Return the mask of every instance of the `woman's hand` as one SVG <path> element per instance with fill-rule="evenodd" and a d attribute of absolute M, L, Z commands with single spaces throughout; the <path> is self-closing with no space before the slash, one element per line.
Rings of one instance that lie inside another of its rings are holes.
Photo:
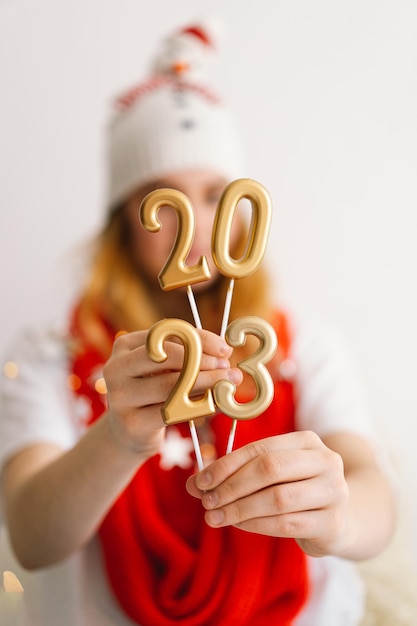
<path fill-rule="evenodd" d="M 205 510 L 206 523 L 213 527 L 232 525 L 247 531 L 280 537 L 294 538 L 306 553 L 313 556 L 332 554 L 360 560 L 375 553 L 388 541 L 392 531 L 394 506 L 391 487 L 376 463 L 373 452 L 365 440 L 353 434 L 335 434 L 328 438 L 333 448 L 340 450 L 340 454 L 325 445 L 317 435 L 311 432 L 295 432 L 254 442 L 221 458 L 187 481 L 187 488 L 190 494 L 201 499 Z"/>
<path fill-rule="evenodd" d="M 111 356 L 104 369 L 104 376 L 107 386 L 109 408 L 108 417 L 114 436 L 120 443 L 150 456 L 158 452 L 163 434 L 163 423 L 160 410 L 174 386 L 183 367 L 184 353 L 183 345 L 176 341 L 167 341 L 164 345 L 168 358 L 162 363 L 156 363 L 148 357 L 145 344 L 147 331 L 140 331 L 122 335 L 116 339 Z M 199 331 L 201 337 L 203 350 L 199 375 L 193 390 L 196 395 L 202 394 L 219 380 L 226 378 L 238 384 L 242 381 L 242 373 L 237 369 L 231 369 L 228 360 L 233 350 L 218 335 L 204 330 Z"/>

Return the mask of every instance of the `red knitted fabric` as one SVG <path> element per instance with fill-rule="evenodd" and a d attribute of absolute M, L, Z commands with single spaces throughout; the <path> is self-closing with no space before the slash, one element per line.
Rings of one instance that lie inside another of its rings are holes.
<path fill-rule="evenodd" d="M 122 608 L 133 621 L 144 626 L 223 626 L 265 626 L 269 625 L 290 626 L 306 599 L 307 589 L 306 557 L 295 541 L 248 533 L 232 527 L 217 529 L 209 528 L 204 521 L 204 512 L 200 501 L 191 497 L 185 490 L 185 482 L 193 470 L 178 467 L 168 470 L 161 469 L 159 454 L 144 464 L 111 508 L 99 530 L 108 577 L 114 592 Z M 294 408 L 292 386 L 288 381 L 275 382 L 275 397 L 269 409 L 258 418 L 240 423 L 236 431 L 235 448 L 265 437 L 292 431 L 294 427 Z M 94 388 L 91 373 L 101 362 L 99 355 L 87 347 L 73 362 L 73 373 L 80 377 L 82 384 L 76 392 L 91 401 L 91 423 L 103 413 L 103 404 Z M 218 413 L 211 421 L 218 456 L 225 453 L 231 423 L 228 417 Z M 281 349 L 288 344 L 285 319 L 280 316 L 277 330 Z M 188 424 L 170 426 L 184 437 L 189 437 Z"/>

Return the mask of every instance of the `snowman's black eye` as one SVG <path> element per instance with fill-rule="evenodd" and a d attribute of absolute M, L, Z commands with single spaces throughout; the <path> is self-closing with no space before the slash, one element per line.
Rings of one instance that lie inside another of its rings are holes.
<path fill-rule="evenodd" d="M 194 128 L 195 126 L 195 121 L 189 118 L 181 121 L 181 128 L 185 129 L 186 130 L 190 130 Z"/>

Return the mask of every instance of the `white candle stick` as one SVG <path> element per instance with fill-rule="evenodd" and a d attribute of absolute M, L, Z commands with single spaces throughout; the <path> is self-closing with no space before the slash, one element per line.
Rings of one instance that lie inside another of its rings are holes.
<path fill-rule="evenodd" d="M 190 420 L 189 423 L 190 432 L 193 443 L 199 471 L 204 470 L 204 463 L 202 457 L 195 425 L 194 420 Z"/>
<path fill-rule="evenodd" d="M 233 293 L 234 289 L 234 278 L 231 278 L 229 284 L 228 289 L 226 294 L 225 305 L 222 322 L 220 336 L 224 339 L 229 319 L 232 300 Z M 229 434 L 226 452 L 227 455 L 232 451 L 234 443 L 235 436 L 237 424 L 236 417 L 232 421 L 231 429 Z"/>
<path fill-rule="evenodd" d="M 237 424 L 237 420 L 235 417 L 233 420 L 232 418 L 232 423 L 230 431 L 227 445 L 226 454 L 229 454 L 233 449 L 234 442 Z"/>
<path fill-rule="evenodd" d="M 222 322 L 220 336 L 224 339 L 225 335 L 229 319 L 230 312 L 233 293 L 234 287 L 234 278 L 231 278 L 229 284 L 228 289 L 226 294 L 225 305 Z"/>
<path fill-rule="evenodd" d="M 187 294 L 189 301 L 194 320 L 195 325 L 197 329 L 202 329 L 202 325 L 198 310 L 195 299 L 194 294 L 192 290 L 191 285 L 187 285 Z"/>

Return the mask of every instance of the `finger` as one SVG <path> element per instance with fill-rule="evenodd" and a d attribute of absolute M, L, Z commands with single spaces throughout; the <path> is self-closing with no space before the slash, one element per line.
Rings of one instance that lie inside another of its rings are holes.
<path fill-rule="evenodd" d="M 226 358 L 230 357 L 233 351 L 233 348 L 227 344 L 225 340 L 218 335 L 210 331 L 198 329 L 202 344 L 203 352 L 212 355 Z"/>
<path fill-rule="evenodd" d="M 215 488 L 247 464 L 256 459 L 262 457 L 267 457 L 271 452 L 275 451 L 296 450 L 320 448 L 327 449 L 315 433 L 308 431 L 300 431 L 276 436 L 253 442 L 226 455 L 217 460 L 198 474 L 196 475 L 195 480 L 196 487 L 201 491 L 205 491 Z"/>
<path fill-rule="evenodd" d="M 204 352 L 211 355 L 225 358 L 229 358 L 233 352 L 233 348 L 227 344 L 225 340 L 213 332 L 202 329 L 194 329 L 199 336 L 201 343 L 203 353 Z M 183 341 L 173 331 L 172 335 L 167 334 L 164 341 L 164 345 L 170 342 L 176 344 L 183 345 Z"/>
<path fill-rule="evenodd" d="M 117 334 L 113 344 L 113 353 L 129 351 L 144 345 L 146 341 L 147 332 L 149 332 L 145 330 L 141 330 L 143 331 L 124 332 L 123 331 Z"/>
<path fill-rule="evenodd" d="M 131 350 L 125 350 L 114 357 L 105 367 L 105 378 L 114 375 L 117 379 L 119 374 L 132 378 L 150 376 L 168 370 L 179 371 L 183 369 L 184 363 L 184 349 L 182 345 L 171 342 L 166 342 L 164 347 L 167 357 L 164 361 L 158 363 L 152 360 L 148 355 L 144 344 Z M 230 368 L 230 362 L 226 358 L 203 354 L 201 358 L 200 365 L 200 370 L 226 369 Z"/>
<path fill-rule="evenodd" d="M 223 338 L 213 332 L 202 329 L 196 329 L 199 335 L 201 340 L 203 352 L 210 355 L 225 358 L 229 358 L 234 349 L 228 345 Z M 113 345 L 113 352 L 116 353 L 134 350 L 146 344 L 147 330 L 142 331 L 122 332 L 116 336 Z M 175 339 L 173 335 L 169 343 L 174 343 L 182 345 L 181 341 Z"/>
<path fill-rule="evenodd" d="M 324 467 L 324 462 L 321 457 L 321 453 L 308 450 L 284 450 L 257 457 L 245 465 L 215 488 L 204 493 L 203 504 L 206 508 L 222 507 L 230 503 L 237 502 L 249 495 L 265 490 L 270 487 L 275 487 L 297 483 L 301 486 L 314 477 L 320 475 Z M 291 488 L 276 491 L 277 496 L 285 497 Z M 285 508 L 282 512 L 286 512 Z"/>
<path fill-rule="evenodd" d="M 200 396 L 213 387 L 217 381 L 225 379 L 229 380 L 238 386 L 242 379 L 242 372 L 236 368 L 232 368 L 227 370 L 221 369 L 210 370 L 200 372 L 190 394 L 190 397 Z M 178 379 L 178 372 L 167 372 L 161 376 L 151 377 L 149 380 L 151 386 L 150 389 L 153 398 L 153 402 L 164 402 L 170 394 Z"/>
<path fill-rule="evenodd" d="M 327 544 L 325 540 L 326 529 L 332 521 L 332 512 L 325 509 L 320 510 L 304 511 L 287 514 L 252 518 L 236 525 L 236 527 L 246 531 L 270 536 L 286 538 L 292 538 L 302 541 L 314 540 L 317 546 L 319 540 Z"/>
<path fill-rule="evenodd" d="M 227 344 L 223 338 L 216 334 L 210 331 L 202 329 L 195 329 L 200 338 L 203 352 L 211 355 L 225 358 L 229 358 L 233 352 L 233 348 Z M 182 340 L 173 333 L 172 335 L 167 335 L 166 343 L 170 342 L 182 345 Z"/>
<path fill-rule="evenodd" d="M 290 483 L 274 485 L 234 501 L 226 505 L 220 505 L 217 499 L 217 494 L 212 492 L 204 494 L 202 499 L 203 505 L 208 510 L 206 520 L 212 526 L 236 525 L 251 519 L 320 509 L 325 508 L 333 502 L 334 493 L 327 483 L 319 477 Z"/>
<path fill-rule="evenodd" d="M 151 405 L 163 403 L 167 400 L 178 380 L 179 373 L 174 371 L 166 371 L 158 373 L 155 371 L 155 375 L 148 375 L 144 377 L 123 377 L 114 388 L 110 385 L 109 389 L 114 403 L 120 403 L 121 405 L 140 408 Z M 242 373 L 238 368 L 232 369 L 219 369 L 203 371 L 199 373 L 191 394 L 193 396 L 204 394 L 207 389 L 212 388 L 217 381 L 224 378 L 238 384 L 242 381 Z"/>

